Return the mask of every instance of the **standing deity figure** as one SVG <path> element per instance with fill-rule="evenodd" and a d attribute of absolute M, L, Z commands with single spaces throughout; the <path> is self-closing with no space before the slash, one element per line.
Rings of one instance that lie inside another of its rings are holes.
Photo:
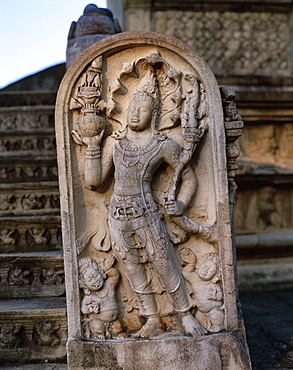
<path fill-rule="evenodd" d="M 163 322 L 157 305 L 153 288 L 147 273 L 147 265 L 151 264 L 158 275 L 165 290 L 168 294 L 172 303 L 173 311 L 178 317 L 185 333 L 194 337 L 203 335 L 208 332 L 191 313 L 191 301 L 186 288 L 186 284 L 178 266 L 173 246 L 165 225 L 162 220 L 152 194 L 151 183 L 154 175 L 159 166 L 166 163 L 175 171 L 179 164 L 182 147 L 166 135 L 158 131 L 159 104 L 160 100 L 159 95 L 158 83 L 154 68 L 150 67 L 146 75 L 142 78 L 129 103 L 126 128 L 120 135 L 104 137 L 104 130 L 94 136 L 84 136 L 74 129 L 73 134 L 75 141 L 87 146 L 85 160 L 85 184 L 92 191 L 98 191 L 114 171 L 114 190 L 111 201 L 108 221 L 113 251 L 119 263 L 123 265 L 127 278 L 138 300 L 140 308 L 140 314 L 146 318 L 146 322 L 134 336 L 136 338 L 148 338 L 158 334 L 163 328 Z M 164 206 L 165 213 L 169 216 L 180 216 L 189 205 L 194 195 L 196 188 L 196 178 L 190 164 L 186 163 L 182 171 L 179 185 L 175 197 L 169 197 Z"/>

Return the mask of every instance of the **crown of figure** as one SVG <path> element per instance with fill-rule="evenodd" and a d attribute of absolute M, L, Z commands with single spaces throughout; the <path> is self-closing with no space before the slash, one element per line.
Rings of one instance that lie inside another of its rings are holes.
<path fill-rule="evenodd" d="M 84 274 L 88 269 L 92 268 L 99 271 L 99 272 L 102 276 L 104 278 L 106 277 L 104 271 L 99 263 L 92 260 L 88 257 L 84 258 L 82 258 L 79 262 L 79 269 L 81 274 L 84 275 Z"/>
<path fill-rule="evenodd" d="M 153 70 L 154 69 L 149 69 L 145 76 L 142 78 L 137 90 L 134 95 L 136 95 L 145 96 L 145 95 L 149 96 L 153 99 L 155 99 L 159 92 L 158 84 L 156 76 Z"/>

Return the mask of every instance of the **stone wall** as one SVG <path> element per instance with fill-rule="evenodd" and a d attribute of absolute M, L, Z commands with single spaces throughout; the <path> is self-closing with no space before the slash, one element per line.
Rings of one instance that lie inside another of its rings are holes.
<path fill-rule="evenodd" d="M 184 11 L 169 10 L 165 11 L 155 11 L 154 16 L 154 27 L 157 32 L 173 35 L 186 42 L 204 56 L 207 62 L 215 74 L 222 76 L 245 76 L 249 75 L 264 76 L 279 76 L 286 77 L 291 75 L 291 71 L 290 18 L 290 14 L 276 13 L 272 18 L 272 13 L 264 12 L 206 11 Z"/>

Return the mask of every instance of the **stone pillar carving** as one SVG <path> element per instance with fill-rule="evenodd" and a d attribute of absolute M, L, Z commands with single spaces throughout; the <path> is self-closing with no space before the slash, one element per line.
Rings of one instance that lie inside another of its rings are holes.
<path fill-rule="evenodd" d="M 236 90 L 232 87 L 221 87 L 220 90 L 222 99 L 224 115 L 224 120 L 226 139 L 227 172 L 228 176 L 229 196 L 230 211 L 232 243 L 233 245 L 233 254 L 235 270 L 235 283 L 237 300 L 237 304 L 239 311 L 239 316 L 242 317 L 241 309 L 241 305 L 238 299 L 237 270 L 236 269 L 237 264 L 235 235 L 234 218 L 234 209 L 237 186 L 235 178 L 238 167 L 235 162 L 240 154 L 239 146 L 234 142 L 241 136 L 244 125 L 241 116 L 238 112 L 236 104 Z M 243 326 L 240 319 L 239 321 L 239 327 Z"/>
<path fill-rule="evenodd" d="M 235 142 L 241 135 L 244 125 L 241 117 L 237 110 L 236 101 L 236 92 L 235 88 L 231 87 L 222 87 L 220 88 L 223 104 L 225 125 L 226 141 L 227 167 L 228 174 L 229 192 L 229 204 L 235 204 L 235 197 L 237 186 L 235 181 L 236 171 L 238 167 L 235 163 L 236 160 L 240 154 L 240 150 L 238 145 Z"/>
<path fill-rule="evenodd" d="M 239 332 L 231 222 L 229 203 L 225 140 L 225 128 L 231 138 L 230 160 L 228 164 L 229 180 L 233 187 L 234 165 L 232 132 L 228 124 L 239 118 L 233 107 L 224 110 L 232 118 L 224 120 L 220 91 L 212 72 L 198 54 L 180 41 L 170 37 L 148 32 L 129 32 L 101 41 L 89 49 L 68 71 L 58 92 L 56 120 L 66 281 L 69 323 L 68 359 L 70 368 L 86 366 L 83 359 L 87 357 L 87 366 L 99 367 L 101 362 L 114 369 L 149 368 L 149 364 L 162 370 L 170 368 L 169 360 L 162 364 L 161 358 L 168 352 L 173 368 L 222 369 L 222 357 L 231 366 L 237 365 L 239 369 L 250 369 L 250 364 L 244 337 Z M 188 355 L 181 355 L 183 347 L 198 356 L 191 363 Z M 131 356 L 136 354 L 135 366 Z M 154 339 L 157 351 L 153 352 Z M 142 350 L 143 356 L 137 355 Z"/>

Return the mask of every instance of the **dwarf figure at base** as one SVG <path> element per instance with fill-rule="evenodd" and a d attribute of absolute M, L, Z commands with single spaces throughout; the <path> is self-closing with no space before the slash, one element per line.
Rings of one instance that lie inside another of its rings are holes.
<path fill-rule="evenodd" d="M 207 327 L 210 332 L 218 332 L 223 330 L 224 324 L 223 295 L 222 289 L 219 282 L 220 278 L 218 259 L 215 253 L 210 253 L 205 256 L 205 260 L 196 268 L 197 259 L 194 253 L 188 248 L 182 248 L 180 252 L 181 259 L 184 265 L 182 273 L 187 282 L 189 283 L 195 306 L 205 319 L 207 323 Z"/>
<path fill-rule="evenodd" d="M 115 260 L 113 256 L 111 256 L 104 261 L 105 273 L 99 262 L 97 262 L 89 258 L 82 258 L 79 263 L 80 273 L 80 287 L 83 288 L 84 294 L 81 305 L 81 311 L 86 316 L 84 321 L 85 325 L 85 335 L 87 339 L 104 340 L 110 335 L 107 329 L 110 323 L 113 334 L 122 335 L 122 326 L 118 318 L 118 307 L 115 295 L 115 289 L 119 280 L 119 273 L 117 269 L 113 267 Z"/>

